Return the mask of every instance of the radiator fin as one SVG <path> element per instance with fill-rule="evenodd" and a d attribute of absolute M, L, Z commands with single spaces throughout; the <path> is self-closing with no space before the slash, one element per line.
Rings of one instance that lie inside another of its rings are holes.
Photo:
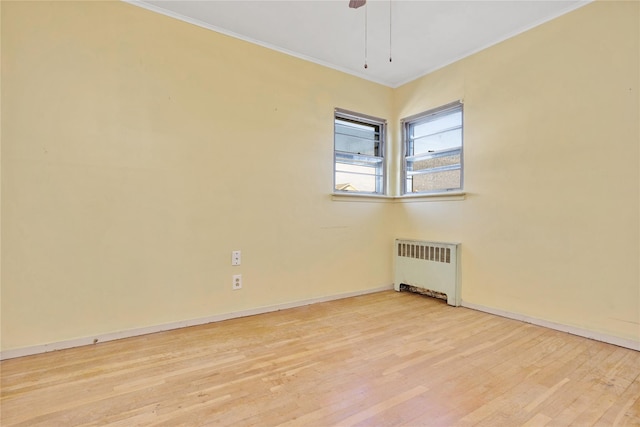
<path fill-rule="evenodd" d="M 451 263 L 451 249 L 437 246 L 418 244 L 400 243 L 398 246 L 398 256 L 432 261 L 436 262 Z"/>

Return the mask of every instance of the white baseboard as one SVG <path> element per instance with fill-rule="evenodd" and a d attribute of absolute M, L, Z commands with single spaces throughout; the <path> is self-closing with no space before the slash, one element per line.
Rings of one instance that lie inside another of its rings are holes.
<path fill-rule="evenodd" d="M 240 311 L 227 313 L 200 318 L 122 331 L 40 345 L 8 350 L 0 352 L 0 360 L 9 359 L 93 344 L 165 331 L 243 317 L 271 312 L 313 304 L 379 292 L 393 289 L 393 284 L 377 288 L 350 292 L 273 305 Z"/>
<path fill-rule="evenodd" d="M 636 341 L 617 337 L 580 328 L 561 324 L 511 312 L 462 301 L 461 305 L 467 308 L 492 314 L 552 329 L 595 340 L 635 350 L 640 352 L 640 341 Z"/>

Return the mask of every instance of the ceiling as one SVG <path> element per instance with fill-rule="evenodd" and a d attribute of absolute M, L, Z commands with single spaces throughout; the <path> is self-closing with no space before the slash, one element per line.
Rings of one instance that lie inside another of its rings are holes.
<path fill-rule="evenodd" d="M 356 9 L 348 8 L 348 0 L 299 0 L 295 1 L 249 0 L 224 1 L 220 0 L 124 0 L 139 6 L 219 32 L 392 87 L 396 87 L 586 4 L 591 0 L 509 0 L 495 1 L 473 0 L 418 1 L 398 0 L 369 0 L 367 6 Z M 365 16 L 367 25 L 367 66 L 365 70 Z"/>

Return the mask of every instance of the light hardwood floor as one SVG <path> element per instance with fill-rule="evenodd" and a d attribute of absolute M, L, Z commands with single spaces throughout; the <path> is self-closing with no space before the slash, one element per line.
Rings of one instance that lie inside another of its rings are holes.
<path fill-rule="evenodd" d="M 144 425 L 183 426 L 217 425 L 228 426 L 400 426 L 587 426 L 640 425 L 640 353 L 635 351 L 467 309 L 448 307 L 444 302 L 419 295 L 389 291 L 266 314 L 1 362 L 1 426 L 140 426 Z"/>

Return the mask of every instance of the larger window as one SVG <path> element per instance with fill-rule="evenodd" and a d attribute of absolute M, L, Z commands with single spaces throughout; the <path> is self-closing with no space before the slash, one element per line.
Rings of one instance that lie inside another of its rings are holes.
<path fill-rule="evenodd" d="M 402 121 L 405 151 L 403 172 L 404 176 L 404 194 L 440 192 L 462 189 L 463 181 L 463 164 L 462 153 L 463 131 L 463 110 L 461 102 L 457 102 L 407 118 Z"/>
<path fill-rule="evenodd" d="M 334 123 L 334 192 L 341 192 L 385 194 L 385 171 L 384 152 L 385 130 L 386 124 L 385 120 L 343 110 L 336 109 Z"/>

